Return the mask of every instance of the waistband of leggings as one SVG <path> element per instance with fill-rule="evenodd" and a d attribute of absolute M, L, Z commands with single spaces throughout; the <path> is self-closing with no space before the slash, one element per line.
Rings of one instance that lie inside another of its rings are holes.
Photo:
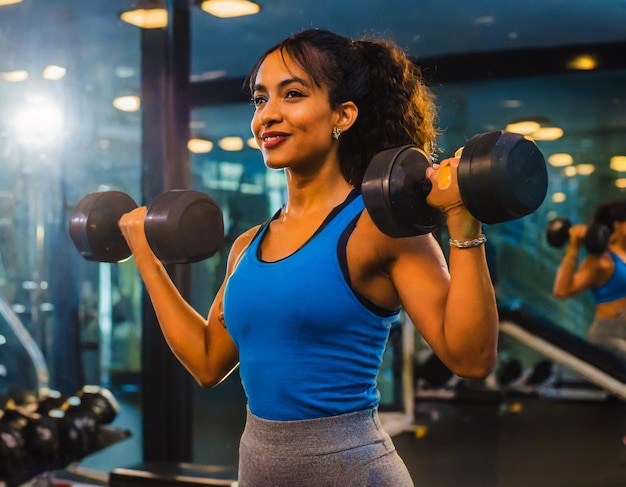
<path fill-rule="evenodd" d="M 392 441 L 381 425 L 377 409 L 371 409 L 322 418 L 288 421 L 276 421 L 259 418 L 247 410 L 247 419 L 242 441 L 247 445 L 254 448 L 272 448 L 275 453 L 277 449 L 303 454 L 325 453 L 345 450 L 361 446 L 377 443 L 385 443 L 389 449 L 393 449 Z"/>

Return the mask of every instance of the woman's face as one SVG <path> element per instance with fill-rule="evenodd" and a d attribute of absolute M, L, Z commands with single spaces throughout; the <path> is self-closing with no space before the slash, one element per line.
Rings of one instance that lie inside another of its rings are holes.
<path fill-rule="evenodd" d="M 274 51 L 265 58 L 255 78 L 252 96 L 255 109 L 251 124 L 251 130 L 262 152 L 266 166 L 274 169 L 287 168 L 304 170 L 312 169 L 324 163 L 333 154 L 335 158 L 337 142 L 332 139 L 332 130 L 336 125 L 339 115 L 331 110 L 327 88 L 316 86 L 308 74 L 286 54 L 282 55 L 280 51 Z"/>

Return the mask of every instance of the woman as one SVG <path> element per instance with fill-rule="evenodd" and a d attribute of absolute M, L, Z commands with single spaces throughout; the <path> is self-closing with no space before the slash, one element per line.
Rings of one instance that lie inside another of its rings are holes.
<path fill-rule="evenodd" d="M 422 83 L 418 71 L 397 46 L 381 40 L 356 41 L 322 30 L 310 30 L 294 35 L 268 50 L 255 65 L 248 79 L 255 111 L 250 125 L 268 168 L 285 170 L 289 200 L 269 221 L 242 234 L 232 245 L 225 279 L 205 320 L 182 299 L 148 245 L 143 230 L 144 209 L 136 209 L 119 221 L 153 302 L 162 330 L 174 353 L 203 387 L 218 384 L 238 365 L 248 401 L 247 424 L 240 443 L 239 486 L 407 486 L 414 485 L 389 436 L 381 428 L 377 413 L 379 396 L 375 381 L 390 327 L 402 307 L 435 352 L 456 375 L 474 378 L 485 377 L 495 366 L 498 324 L 494 293 L 486 263 L 481 224 L 463 207 L 454 178 L 458 157 L 427 171 L 434 187 L 427 201 L 444 212 L 451 239 L 449 271 L 440 246 L 432 234 L 394 240 L 379 231 L 365 209 L 359 190 L 365 169 L 375 152 L 412 143 L 431 153 L 435 148 L 435 110 L 430 92 Z"/>
<path fill-rule="evenodd" d="M 602 346 L 621 358 L 626 359 L 626 200 L 618 200 L 598 205 L 591 216 L 590 223 L 606 226 L 611 231 L 607 250 L 601 253 L 587 253 L 578 266 L 579 256 L 588 227 L 583 224 L 572 225 L 569 230 L 569 242 L 561 263 L 557 271 L 553 287 L 553 294 L 559 298 L 566 298 L 577 295 L 587 290 L 591 291 L 594 303 L 594 319 L 588 331 L 587 337 L 590 342 Z"/>

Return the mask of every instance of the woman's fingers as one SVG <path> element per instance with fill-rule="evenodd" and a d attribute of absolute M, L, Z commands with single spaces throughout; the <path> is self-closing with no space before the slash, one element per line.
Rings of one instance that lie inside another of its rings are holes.
<path fill-rule="evenodd" d="M 457 170 L 460 159 L 457 157 L 443 160 L 440 164 L 435 164 L 426 170 L 426 177 L 432 182 L 432 189 L 427 198 L 427 203 L 432 206 L 439 208 L 445 213 L 447 208 L 456 207 L 462 204 L 458 187 Z"/>

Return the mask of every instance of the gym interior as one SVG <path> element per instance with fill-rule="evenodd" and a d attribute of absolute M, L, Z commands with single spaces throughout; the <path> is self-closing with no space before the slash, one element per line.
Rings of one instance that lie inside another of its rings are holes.
<path fill-rule="evenodd" d="M 285 0 L 242 2 L 258 12 L 237 16 L 212 11 L 214 0 L 157 0 L 79 1 L 0 0 L 0 398 L 0 486 L 236 485 L 238 442 L 245 419 L 245 400 L 237 371 L 215 389 L 200 389 L 167 348 L 131 258 L 118 263 L 91 261 L 79 253 L 67 229 L 79 201 L 90 192 L 120 191 L 146 206 L 167 189 L 190 189 L 210 195 L 223 211 L 224 242 L 211 257 L 191 263 L 167 265 L 174 281 L 197 310 L 205 315 L 223 277 L 229 246 L 241 232 L 266 220 L 286 200 L 283 174 L 267 170 L 249 132 L 252 109 L 242 87 L 249 68 L 266 49 L 289 34 L 315 26 L 353 37 L 372 35 L 391 37 L 411 54 L 438 100 L 443 155 L 452 155 L 475 134 L 501 130 L 519 133 L 534 141 L 545 158 L 548 178 L 547 196 L 535 212 L 512 221 L 484 225 L 490 270 L 497 294 L 501 323 L 498 364 L 485 381 L 467 381 L 453 375 L 435 358 L 407 318 L 392 328 L 378 382 L 381 415 L 417 485 L 445 487 L 573 487 L 614 487 L 626 485 L 626 365 L 584 340 L 594 310 L 589 294 L 558 301 L 552 294 L 552 282 L 564 250 L 546 241 L 547 224 L 558 217 L 585 223 L 596 203 L 626 197 L 626 2 L 622 0 L 530 0 L 526 2 L 462 1 Z M 16 432 L 11 419 L 20 408 L 57 399 L 57 408 L 77 396 L 93 406 L 76 421 L 93 418 L 91 439 L 72 449 L 49 444 L 48 457 L 31 455 L 26 429 Z"/>

